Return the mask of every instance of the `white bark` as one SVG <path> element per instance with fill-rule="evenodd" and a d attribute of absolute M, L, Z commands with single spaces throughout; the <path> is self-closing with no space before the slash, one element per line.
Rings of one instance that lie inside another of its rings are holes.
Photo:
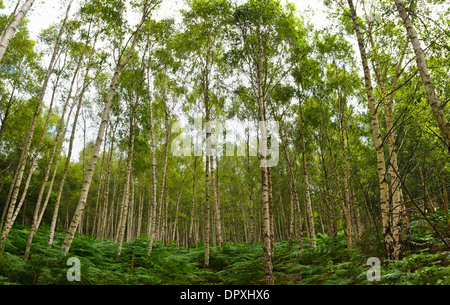
<path fill-rule="evenodd" d="M 29 0 L 24 3 L 24 4 L 20 9 L 19 11 L 12 22 L 9 26 L 2 38 L 0 42 L 0 63 L 8 47 L 11 40 L 14 36 L 20 24 L 27 13 L 32 6 L 35 0 Z"/>

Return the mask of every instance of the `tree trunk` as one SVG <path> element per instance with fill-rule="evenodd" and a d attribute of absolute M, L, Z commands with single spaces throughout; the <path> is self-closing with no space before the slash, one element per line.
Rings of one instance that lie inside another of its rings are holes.
<path fill-rule="evenodd" d="M 444 110 L 439 100 L 426 64 L 425 55 L 420 45 L 420 41 L 418 37 L 414 26 L 401 0 L 394 0 L 398 12 L 403 22 L 412 45 L 415 55 L 417 65 L 422 81 L 425 90 L 427 94 L 432 113 L 440 129 L 442 140 L 445 144 L 450 154 L 450 123 L 445 116 Z"/>
<path fill-rule="evenodd" d="M 65 18 L 62 24 L 58 34 L 52 56 L 41 90 L 32 121 L 29 127 L 27 135 L 25 139 L 24 145 L 18 164 L 15 183 L 12 183 L 13 190 L 11 196 L 11 200 L 6 218 L 5 226 L 3 229 L 0 245 L 0 252 L 3 248 L 12 225 L 12 219 L 15 208 L 26 164 L 27 159 L 37 122 L 44 99 L 48 84 L 48 83 L 53 72 L 55 62 L 59 53 L 60 42 L 67 22 L 70 9 L 72 3 L 70 2 L 67 9 Z"/>
<path fill-rule="evenodd" d="M 253 186 L 251 173 L 250 152 L 250 127 L 247 134 L 247 141 L 246 145 L 247 155 L 247 168 L 248 182 L 248 186 L 250 210 L 250 243 L 253 244 L 255 243 L 255 224 L 253 196 Z"/>
<path fill-rule="evenodd" d="M 156 146 L 154 136 L 154 130 L 152 102 L 152 85 L 151 81 L 150 68 L 151 53 L 149 50 L 149 62 L 147 68 L 148 95 L 149 97 L 149 112 L 150 120 L 149 122 L 150 126 L 151 148 L 152 177 L 152 188 L 151 201 L 152 199 L 151 208 L 151 221 L 149 239 L 149 243 L 147 249 L 147 255 L 150 256 L 151 254 L 156 232 L 156 221 L 157 199 L 157 186 L 156 163 Z"/>
<path fill-rule="evenodd" d="M 193 179 L 192 200 L 191 212 L 190 216 L 191 218 L 189 230 L 189 237 L 188 248 L 190 248 L 191 243 L 197 244 L 197 240 L 196 240 L 194 235 L 195 215 L 195 199 L 196 179 L 197 160 L 198 156 L 194 156 L 194 160 Z"/>
<path fill-rule="evenodd" d="M 344 182 L 344 192 L 345 196 L 344 203 L 345 207 L 344 211 L 347 225 L 347 243 L 348 247 L 352 247 L 352 242 L 353 232 L 352 228 L 351 205 L 351 191 L 349 185 L 348 163 L 347 156 L 347 146 L 345 142 L 345 132 L 344 121 L 346 106 L 345 101 L 343 101 L 340 89 L 338 86 L 338 107 L 340 131 L 340 139 L 342 151 Z M 336 72 L 337 79 L 339 79 L 339 74 Z M 337 71 L 337 66 L 335 70 Z"/>
<path fill-rule="evenodd" d="M 262 205 L 262 217 L 263 251 L 266 285 L 274 285 L 273 272 L 273 265 L 272 248 L 273 246 L 271 238 L 270 204 L 269 199 L 270 185 L 268 169 L 269 162 L 268 158 L 267 139 L 265 100 L 265 94 L 263 86 L 265 60 L 264 55 L 264 48 L 261 34 L 260 32 L 263 22 L 262 15 L 259 18 L 257 33 L 258 47 L 258 52 L 256 77 L 258 106 L 258 116 L 260 124 L 261 146 L 261 157 Z"/>
<path fill-rule="evenodd" d="M 355 8 L 352 0 L 348 0 L 349 5 L 356 34 L 364 72 L 365 83 L 371 119 L 372 128 L 376 152 L 377 158 L 378 174 L 380 189 L 380 202 L 383 234 L 384 238 L 385 256 L 390 259 L 394 257 L 394 244 L 389 217 L 389 209 L 390 211 L 389 201 L 388 184 L 386 176 L 386 169 L 384 155 L 384 149 L 377 116 L 377 110 L 373 90 L 372 83 L 365 45 Z"/>
<path fill-rule="evenodd" d="M 109 120 L 109 113 L 111 109 L 112 103 L 116 90 L 119 76 L 131 57 L 137 44 L 142 28 L 147 17 L 148 12 L 145 10 L 138 28 L 133 36 L 131 46 L 127 53 L 120 62 L 116 65 L 114 73 L 106 99 L 105 105 L 93 152 L 87 172 L 86 176 L 84 180 L 79 201 L 68 232 L 62 246 L 62 251 L 68 253 L 85 207 L 87 201 L 87 197 L 97 161 L 106 126 Z"/>
<path fill-rule="evenodd" d="M 64 127 L 63 123 L 63 119 L 71 98 L 72 91 L 80 69 L 90 40 L 88 39 L 80 56 L 68 94 L 62 114 L 55 141 L 51 154 L 44 176 L 44 181 L 41 187 L 36 205 L 35 211 L 37 218 L 33 218 L 33 222 L 31 227 L 26 249 L 25 252 L 25 260 L 27 260 L 34 235 L 39 227 L 50 198 L 52 191 L 58 168 L 58 166 L 62 152 L 62 143 L 56 159 L 52 176 L 45 200 L 41 208 L 41 204 L 42 198 L 49 176 L 54 157 L 56 153 L 59 140 L 61 138 L 63 143 L 71 115 L 75 102 L 72 105 L 69 112 L 67 123 Z M 78 87 L 75 94 L 75 101 L 78 94 Z"/>
<path fill-rule="evenodd" d="M 83 98 L 88 86 L 89 73 L 93 57 L 95 53 L 95 41 L 91 52 L 88 63 L 83 82 L 83 86 L 78 99 L 77 109 L 75 114 L 74 119 L 71 135 L 69 142 L 68 153 L 63 173 L 59 183 L 57 195 L 53 214 L 50 229 L 48 243 L 50 245 L 54 244 L 53 243 L 54 234 L 56 229 L 56 224 L 59 212 L 59 208 L 61 200 L 63 190 L 69 167 L 72 154 L 73 145 L 75 137 L 76 129 L 77 124 L 79 115 L 82 105 Z"/>
<path fill-rule="evenodd" d="M 447 186 L 445 173 L 444 158 L 441 158 L 441 167 L 442 185 L 443 198 L 447 225 L 448 224 L 450 223 L 449 215 L 448 202 L 448 191 Z"/>
<path fill-rule="evenodd" d="M 205 215 L 204 246 L 205 250 L 204 267 L 207 268 L 209 267 L 209 255 L 210 251 L 209 247 L 210 241 L 210 185 L 209 181 L 210 165 L 210 159 L 208 154 L 210 145 L 209 143 L 210 141 L 211 133 L 208 120 L 207 121 L 207 134 L 206 138 L 207 144 L 207 154 L 205 164 L 205 194 L 206 198 Z M 207 114 L 208 117 L 208 111 Z"/>
<path fill-rule="evenodd" d="M 215 178 L 214 173 L 214 157 L 212 156 L 210 157 L 211 173 L 211 187 L 213 191 L 214 209 L 215 222 L 216 234 L 216 238 L 218 246 L 220 251 L 222 251 L 222 247 L 223 239 L 222 234 L 221 219 L 219 202 L 218 195 L 218 175 L 216 180 Z M 218 171 L 218 160 L 216 156 L 217 166 L 217 173 Z"/>
<path fill-rule="evenodd" d="M 142 227 L 143 214 L 144 200 L 144 191 L 142 190 L 140 194 L 139 201 L 138 214 L 138 218 L 136 232 L 136 237 L 138 237 L 138 239 L 141 235 Z"/>
<path fill-rule="evenodd" d="M 20 9 L 14 19 L 5 32 L 0 42 L 0 61 L 1 63 L 3 57 L 10 42 L 26 14 L 32 6 L 34 2 L 34 0 L 29 0 L 24 3 L 24 4 Z M 71 6 L 72 2 L 72 0 L 69 5 L 69 7 Z"/>
<path fill-rule="evenodd" d="M 388 100 L 385 84 L 382 75 L 382 68 L 378 56 L 376 48 L 371 31 L 369 31 L 369 39 L 372 45 L 374 56 L 373 56 L 375 64 L 374 67 L 375 73 L 380 89 L 385 111 L 386 129 L 388 134 L 389 154 L 390 154 L 389 163 L 391 179 L 392 201 L 392 231 L 394 246 L 394 258 L 400 261 L 403 257 L 402 230 L 402 217 L 404 210 L 403 196 L 402 193 L 400 179 L 398 175 L 399 171 L 397 153 L 395 145 L 393 119 L 392 107 L 393 101 L 393 97 Z M 391 91 L 395 90 L 397 85 L 404 56 L 406 50 L 404 48 L 398 62 L 392 85 Z"/>
<path fill-rule="evenodd" d="M 136 96 L 134 104 L 130 105 L 132 110 L 130 117 L 130 140 L 129 144 L 125 183 L 124 190 L 124 194 L 121 211 L 121 217 L 119 218 L 118 235 L 118 241 L 117 258 L 120 257 L 125 235 L 125 231 L 129 206 L 130 187 L 132 198 L 131 203 L 130 220 L 128 224 L 127 239 L 129 242 L 132 232 L 131 228 L 133 224 L 131 223 L 133 215 L 132 216 L 134 205 L 134 189 L 133 166 L 134 146 L 136 129 L 137 115 L 137 110 L 140 99 L 140 94 L 144 79 L 145 73 L 145 65 L 144 61 L 146 56 L 145 50 L 141 62 L 141 71 L 140 78 L 136 90 Z"/>
<path fill-rule="evenodd" d="M 314 214 L 312 205 L 309 182 L 306 159 L 306 149 L 304 135 L 304 129 L 305 129 L 302 106 L 302 101 L 299 96 L 299 113 L 301 128 L 301 135 L 300 133 L 301 139 L 302 154 L 303 168 L 303 174 L 304 178 L 305 190 L 306 201 L 308 213 L 309 227 L 309 231 L 311 236 L 312 246 L 314 248 L 316 247 L 315 224 Z M 299 90 L 299 83 L 298 88 Z"/>
<path fill-rule="evenodd" d="M 320 155 L 323 171 L 323 178 L 325 185 L 324 192 L 325 190 L 326 197 L 325 201 L 327 218 L 329 221 L 327 225 L 327 231 L 328 235 L 332 237 L 336 237 L 337 232 L 336 227 L 336 223 L 334 215 L 334 209 L 333 200 L 332 198 L 328 199 L 328 197 L 330 192 L 330 188 L 328 178 L 328 173 L 327 168 L 325 162 L 324 153 L 322 147 L 320 147 Z"/>

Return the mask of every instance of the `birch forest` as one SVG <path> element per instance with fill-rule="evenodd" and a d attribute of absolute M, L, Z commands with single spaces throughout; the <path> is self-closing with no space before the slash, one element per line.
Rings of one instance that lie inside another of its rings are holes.
<path fill-rule="evenodd" d="M 0 285 L 355 285 L 450 285 L 450 218 L 449 214 L 450 150 L 450 2 L 443 0 L 173 0 L 61 0 L 55 1 L 0 0 Z"/>

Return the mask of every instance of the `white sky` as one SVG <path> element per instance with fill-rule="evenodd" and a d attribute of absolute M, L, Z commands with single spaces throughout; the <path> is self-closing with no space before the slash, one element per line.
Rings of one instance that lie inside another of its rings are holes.
<path fill-rule="evenodd" d="M 36 1 L 27 17 L 30 19 L 30 30 L 33 37 L 37 37 L 40 31 L 54 22 L 63 18 L 66 7 L 64 4 L 67 0 L 63 1 L 37 0 Z M 294 4 L 299 12 L 308 17 L 316 28 L 321 28 L 328 25 L 323 0 L 291 0 L 290 2 Z M 176 17 L 180 8 L 187 8 L 183 0 L 163 0 L 163 1 L 157 14 L 159 18 L 170 17 Z M 11 5 L 15 5 L 15 1 L 11 1 Z M 74 5 L 79 2 L 76 0 Z M 73 8 L 72 11 L 76 11 Z"/>

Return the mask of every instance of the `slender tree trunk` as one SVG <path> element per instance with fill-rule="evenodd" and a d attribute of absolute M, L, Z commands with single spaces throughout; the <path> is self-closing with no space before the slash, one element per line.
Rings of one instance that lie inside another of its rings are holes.
<path fill-rule="evenodd" d="M 389 217 L 389 209 L 390 211 L 389 201 L 388 184 L 386 174 L 386 168 L 384 156 L 384 149 L 377 116 L 377 110 L 373 90 L 371 77 L 364 40 L 354 5 L 352 0 L 348 0 L 349 6 L 352 17 L 353 23 L 356 33 L 364 72 L 364 76 L 369 107 L 371 117 L 371 121 L 374 140 L 377 158 L 378 173 L 380 189 L 380 201 L 382 224 L 384 240 L 385 253 L 387 258 L 394 258 L 394 244 Z"/>
<path fill-rule="evenodd" d="M 166 103 L 165 98 L 163 101 L 165 113 L 165 125 L 166 129 L 165 148 L 164 166 L 161 184 L 161 190 L 159 204 L 160 208 L 159 211 L 158 222 L 159 238 L 164 244 L 165 230 L 165 217 L 164 213 L 166 209 L 167 195 L 167 177 L 168 159 L 170 140 L 170 135 L 171 127 L 169 118 L 169 114 Z"/>
<path fill-rule="evenodd" d="M 172 239 L 176 241 L 177 247 L 179 247 L 180 243 L 179 239 L 180 235 L 179 230 L 179 223 L 178 225 L 179 219 L 178 215 L 179 213 L 179 207 L 182 194 L 180 193 L 177 200 L 176 205 L 175 217 L 174 224 L 174 228 L 172 236 L 173 237 Z"/>
<path fill-rule="evenodd" d="M 303 168 L 303 172 L 305 188 L 305 192 L 307 208 L 308 212 L 309 228 L 312 243 L 312 247 L 315 248 L 316 246 L 316 240 L 314 212 L 313 211 L 310 191 L 309 180 L 307 168 L 306 157 L 306 151 L 304 135 L 304 123 L 302 105 L 302 101 L 299 96 L 299 114 L 301 125 L 301 135 L 300 133 L 301 139 L 302 154 Z M 299 88 L 299 83 L 298 86 Z"/>
<path fill-rule="evenodd" d="M 209 267 L 210 240 L 210 199 L 211 201 L 210 176 L 211 171 L 210 168 L 214 165 L 211 165 L 212 149 L 211 127 L 210 104 L 209 90 L 210 82 L 209 76 L 210 70 L 210 59 L 208 51 L 206 58 L 205 66 L 204 70 L 203 89 L 203 96 L 205 108 L 206 116 L 206 151 L 205 174 L 205 195 L 206 199 L 205 212 L 205 237 L 204 242 L 205 254 L 204 267 L 207 268 Z"/>
<path fill-rule="evenodd" d="M 69 142 L 68 152 L 64 169 L 62 176 L 59 183 L 57 195 L 51 223 L 50 228 L 48 243 L 50 245 L 52 245 L 58 217 L 60 204 L 63 190 L 69 167 L 71 159 L 74 140 L 75 138 L 76 128 L 80 111 L 81 110 L 83 98 L 88 86 L 89 71 L 91 66 L 92 60 L 95 53 L 95 44 L 96 38 L 95 38 L 92 50 L 89 59 L 83 82 L 83 86 L 79 96 L 77 97 L 78 99 L 77 109 L 74 118 L 71 135 Z M 74 102 L 75 105 L 76 98 Z"/>
<path fill-rule="evenodd" d="M 3 36 L 5 35 L 7 29 L 6 27 L 10 25 L 16 16 L 17 13 L 20 5 L 21 3 L 21 1 L 19 0 L 16 5 L 13 11 L 10 15 L 6 23 L 4 24 L 6 25 L 2 30 L 0 34 L 0 36 L 3 40 Z"/>
<path fill-rule="evenodd" d="M 208 119 L 207 121 L 207 135 L 206 139 L 207 143 L 207 154 L 205 164 L 205 188 L 206 204 L 204 214 L 205 212 L 205 222 L 204 235 L 205 233 L 204 242 L 205 256 L 204 263 L 204 267 L 207 268 L 209 267 L 210 239 L 210 185 L 209 181 L 210 165 L 210 159 L 208 153 L 210 145 L 209 143 L 211 135 Z M 208 118 L 208 111 L 207 116 Z"/>
<path fill-rule="evenodd" d="M 194 160 L 193 179 L 192 200 L 191 212 L 190 216 L 191 218 L 189 230 L 189 237 L 188 248 L 190 248 L 191 243 L 197 244 L 197 240 L 196 240 L 194 235 L 195 215 L 195 198 L 196 180 L 197 160 L 198 156 L 194 156 Z"/>
<path fill-rule="evenodd" d="M 295 222 L 294 215 L 295 215 L 294 211 L 295 207 L 294 204 L 294 187 L 292 177 L 289 178 L 290 196 L 289 216 L 289 249 L 292 249 L 294 236 L 294 231 L 295 227 L 294 226 Z"/>
<path fill-rule="evenodd" d="M 349 185 L 348 163 L 347 156 L 347 146 L 345 142 L 345 132 L 344 121 L 346 106 L 345 101 L 343 101 L 341 93 L 340 88 L 338 88 L 338 102 L 339 116 L 341 148 L 342 148 L 343 170 L 344 178 L 343 176 L 344 184 L 344 191 L 345 197 L 344 201 L 345 209 L 344 211 L 347 225 L 347 241 L 348 247 L 351 247 L 353 240 L 352 241 L 353 233 L 352 227 L 351 206 L 351 191 Z M 339 79 L 339 75 L 336 71 L 337 79 Z M 337 66 L 335 70 L 337 71 Z"/>
<path fill-rule="evenodd" d="M 218 182 L 214 174 L 214 157 L 212 156 L 210 157 L 211 173 L 211 187 L 213 191 L 214 211 L 215 220 L 216 236 L 217 243 L 220 251 L 222 251 L 222 247 L 223 239 L 222 234 L 221 219 L 219 203 L 218 194 Z M 216 159 L 218 163 L 217 156 L 216 158 Z M 217 162 L 217 166 L 218 168 L 218 164 Z"/>
<path fill-rule="evenodd" d="M 14 19 L 11 23 L 8 28 L 3 35 L 1 40 L 0 43 L 0 63 L 8 47 L 11 40 L 14 36 L 17 30 L 23 19 L 29 10 L 32 6 L 34 2 L 34 0 L 27 0 L 24 4 L 20 9 Z M 69 5 L 70 6 L 72 2 L 72 0 Z"/>
<path fill-rule="evenodd" d="M 247 134 L 247 141 L 246 145 L 247 153 L 247 168 L 248 182 L 248 186 L 250 210 L 250 243 L 253 244 L 255 243 L 255 218 L 254 213 L 253 192 L 253 187 L 251 171 L 250 154 L 250 127 Z"/>
<path fill-rule="evenodd" d="M 381 74 L 382 68 L 378 56 L 377 49 L 375 45 L 371 31 L 369 31 L 369 38 L 374 50 L 374 68 L 376 77 L 381 91 L 385 112 L 386 127 L 388 134 L 389 154 L 390 152 L 389 163 L 391 179 L 392 201 L 392 232 L 394 244 L 394 258 L 400 261 L 403 257 L 402 226 L 402 219 L 404 208 L 403 197 L 401 188 L 400 179 L 398 176 L 399 171 L 397 153 L 395 145 L 393 119 L 392 108 L 393 98 L 388 100 L 385 84 Z M 400 76 L 400 72 L 404 56 L 406 50 L 403 49 L 392 84 L 392 91 L 396 89 L 397 83 Z"/>
<path fill-rule="evenodd" d="M 266 285 L 274 285 L 273 272 L 273 265 L 272 248 L 273 246 L 271 238 L 270 204 L 269 199 L 270 186 L 268 165 L 269 165 L 267 145 L 266 113 L 265 106 L 265 94 L 263 86 L 264 78 L 264 65 L 265 67 L 264 48 L 261 34 L 260 32 L 263 22 L 261 14 L 258 23 L 257 35 L 258 45 L 258 52 L 256 78 L 258 105 L 258 116 L 260 124 L 261 144 L 261 177 L 262 185 L 262 217 L 263 251 Z"/>
<path fill-rule="evenodd" d="M 131 194 L 129 206 L 129 214 L 127 228 L 127 241 L 131 241 L 134 236 L 135 232 L 135 209 L 136 205 L 135 196 L 135 180 L 136 179 L 132 178 L 131 183 Z"/>
<path fill-rule="evenodd" d="M 426 64 L 425 55 L 420 45 L 420 41 L 418 37 L 412 21 L 401 0 L 394 0 L 398 12 L 403 22 L 414 51 L 417 65 L 422 81 L 425 90 L 427 94 L 432 113 L 440 129 L 442 140 L 445 144 L 450 154 L 450 123 L 445 116 L 444 110 L 439 100 Z"/>
<path fill-rule="evenodd" d="M 147 250 L 147 255 L 150 256 L 151 254 L 156 232 L 156 221 L 157 199 L 157 186 L 156 163 L 156 146 L 154 136 L 154 130 L 152 102 L 152 85 L 151 81 L 150 68 L 151 53 L 149 50 L 149 62 L 147 68 L 147 73 L 149 104 L 150 127 L 151 147 L 151 152 L 152 174 L 152 188 L 151 201 L 152 199 L 151 208 L 151 228 L 149 236 L 149 242 Z"/>
<path fill-rule="evenodd" d="M 13 225 L 16 219 L 28 193 L 29 185 L 34 172 L 35 166 L 36 166 L 40 151 L 48 126 L 50 117 L 52 113 L 53 104 L 55 96 L 56 91 L 58 87 L 59 81 L 59 76 L 58 76 L 53 92 L 52 97 L 44 126 L 43 131 L 40 138 L 39 143 L 34 155 L 24 187 L 21 198 L 16 208 L 13 216 L 11 221 Z M 60 122 L 64 122 L 64 117 L 62 117 Z M 54 145 L 58 145 L 56 139 Z M 50 162 L 52 162 L 50 158 Z"/>
<path fill-rule="evenodd" d="M 444 158 L 441 158 L 441 166 L 442 184 L 443 185 L 442 188 L 443 196 L 444 206 L 446 218 L 447 225 L 448 224 L 450 223 L 449 215 L 448 202 L 448 191 L 447 186 L 445 173 Z"/>
<path fill-rule="evenodd" d="M 41 90 L 32 121 L 29 127 L 27 135 L 24 142 L 24 146 L 18 163 L 16 178 L 13 184 L 13 189 L 6 219 L 5 227 L 3 229 L 0 245 L 0 250 L 3 250 L 3 248 L 12 225 L 12 218 L 15 208 L 25 168 L 28 155 L 39 115 L 41 110 L 48 84 L 48 83 L 53 72 L 54 66 L 59 53 L 60 42 L 66 26 L 71 5 L 71 1 L 67 9 L 65 18 L 60 28 L 55 44 L 52 56 Z"/>
<path fill-rule="evenodd" d="M 142 227 L 143 214 L 144 202 L 144 191 L 142 190 L 140 194 L 139 200 L 138 217 L 136 233 L 136 237 L 138 237 L 138 239 L 141 235 Z"/>
<path fill-rule="evenodd" d="M 118 234 L 118 241 L 117 258 L 120 257 L 125 235 L 125 230 L 126 226 L 129 202 L 130 188 L 132 193 L 130 220 L 128 224 L 127 238 L 130 240 L 130 236 L 132 232 L 131 228 L 133 224 L 131 223 L 134 204 L 134 189 L 133 166 L 134 146 L 136 129 L 137 115 L 137 110 L 140 99 L 140 93 L 144 81 L 145 71 L 145 65 L 144 61 L 146 57 L 145 50 L 141 62 L 141 73 L 139 82 L 136 89 L 136 96 L 134 104 L 130 105 L 132 109 L 130 117 L 130 140 L 129 144 L 125 183 L 124 190 L 124 194 L 121 211 L 121 215 L 119 219 Z"/>
<path fill-rule="evenodd" d="M 336 237 L 337 232 L 336 228 L 336 224 L 334 214 L 334 210 L 333 199 L 327 199 L 329 198 L 330 188 L 328 178 L 328 174 L 327 167 L 325 163 L 324 153 L 322 147 L 321 147 L 319 151 L 320 151 L 320 155 L 323 171 L 323 178 L 325 185 L 325 186 L 324 190 L 326 195 L 325 204 L 327 208 L 326 208 L 329 221 L 327 228 L 328 235 L 332 237 Z"/>
<path fill-rule="evenodd" d="M 271 248 L 271 256 L 273 260 L 274 255 L 275 235 L 275 228 L 274 213 L 273 192 L 272 182 L 271 167 L 268 167 L 268 173 L 269 193 L 269 204 L 270 228 Z"/>
<path fill-rule="evenodd" d="M 93 152 L 87 172 L 86 176 L 84 180 L 80 197 L 77 207 L 68 232 L 62 246 L 62 251 L 66 253 L 69 251 L 71 245 L 77 229 L 80 223 L 80 220 L 87 202 L 87 197 L 97 161 L 106 126 L 109 120 L 109 113 L 111 109 L 113 99 L 115 95 L 119 76 L 133 54 L 136 46 L 143 26 L 148 13 L 145 9 L 139 27 L 133 35 L 131 46 L 127 53 L 115 68 L 114 75 L 111 81 L 110 87 L 107 95 L 104 109 Z"/>

